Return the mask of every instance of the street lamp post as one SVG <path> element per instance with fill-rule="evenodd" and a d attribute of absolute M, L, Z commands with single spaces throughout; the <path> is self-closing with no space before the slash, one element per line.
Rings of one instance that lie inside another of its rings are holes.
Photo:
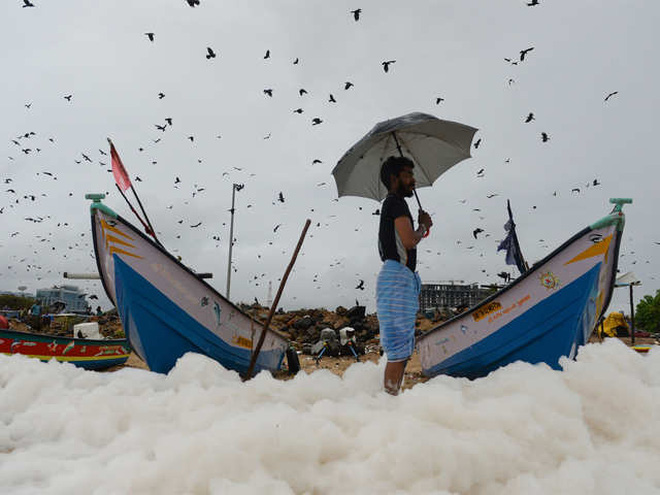
<path fill-rule="evenodd" d="M 227 279 L 226 298 L 230 301 L 230 291 L 231 277 L 232 261 L 233 235 L 234 222 L 235 204 L 235 195 L 236 191 L 240 191 L 245 185 L 234 183 L 232 187 L 232 203 L 230 211 L 231 213 L 230 231 L 229 242 L 228 264 L 227 273 Z"/>

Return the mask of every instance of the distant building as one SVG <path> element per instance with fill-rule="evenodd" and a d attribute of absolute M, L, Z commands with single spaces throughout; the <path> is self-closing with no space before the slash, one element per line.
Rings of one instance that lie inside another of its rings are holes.
<path fill-rule="evenodd" d="M 41 303 L 42 307 L 51 306 L 57 302 L 65 303 L 64 311 L 69 312 L 86 312 L 89 307 L 85 298 L 85 294 L 79 290 L 78 286 L 68 285 L 62 285 L 47 289 L 38 289 L 36 293 L 36 297 Z"/>
<path fill-rule="evenodd" d="M 472 307 L 492 293 L 491 289 L 481 287 L 476 283 L 470 284 L 466 284 L 461 280 L 450 280 L 452 281 L 434 282 L 422 284 L 419 299 L 420 307 L 420 311 L 437 310 L 444 311 L 448 310 L 452 311 L 458 308 L 467 308 Z"/>

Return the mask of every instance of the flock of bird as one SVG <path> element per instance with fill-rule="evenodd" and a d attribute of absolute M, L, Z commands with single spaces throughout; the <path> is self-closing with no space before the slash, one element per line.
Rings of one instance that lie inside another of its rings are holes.
<path fill-rule="evenodd" d="M 38 155 L 45 151 L 47 146 L 54 146 L 58 143 L 54 136 L 42 136 L 31 130 L 10 137 L 10 141 L 16 148 L 16 152 L 23 155 Z M 12 177 L 6 177 L 1 181 L 5 186 L 0 214 L 6 214 L 8 210 L 35 203 L 42 197 L 46 197 L 47 193 L 21 192 L 12 187 Z M 5 269 L 15 273 L 22 269 L 34 275 L 38 281 L 50 274 L 51 270 L 41 266 L 47 264 L 44 253 L 32 243 L 33 253 L 40 259 L 40 263 L 28 262 L 29 255 L 13 260 Z M 85 149 L 71 159 L 77 164 L 94 164 L 111 171 L 107 152 L 99 147 L 97 156 Z M 173 128 L 176 118 L 167 116 L 157 123 L 153 123 L 153 128 L 158 135 L 151 138 L 151 143 L 139 147 L 138 152 L 145 152 L 149 146 L 158 145 L 169 130 Z M 66 259 L 70 251 L 84 251 L 90 258 L 92 248 L 88 240 L 90 235 L 81 231 L 76 242 L 71 242 L 61 256 Z M 522 64 L 531 58 L 536 47 L 531 46 L 520 50 L 517 58 L 507 57 L 503 60 L 512 65 Z M 258 287 L 267 281 L 270 275 L 262 272 L 245 275 L 248 284 Z M 50 215 L 31 215 L 24 218 L 27 223 L 56 222 Z M 221 242 L 225 235 L 214 231 L 208 231 L 208 237 L 218 247 L 228 245 L 228 240 Z M 58 181 L 56 171 L 41 170 L 34 175 L 40 180 Z M 471 234 L 474 241 L 492 236 L 481 226 L 471 228 Z M 383 74 L 392 74 L 397 59 L 381 60 Z M 571 188 L 571 194 L 580 194 L 583 188 L 601 186 L 599 180 L 595 179 L 586 184 Z M 211 63 L 219 57 L 214 47 L 206 46 L 203 56 Z M 277 98 L 279 94 L 275 88 L 267 86 L 261 90 L 266 100 Z M 194 183 L 189 191 L 191 196 L 185 203 L 205 191 L 207 187 Z M 358 272 L 352 275 L 357 281 L 354 290 L 366 290 L 364 276 Z M 353 81 L 345 80 L 338 87 L 338 91 L 357 91 Z M 537 120 L 535 112 L 531 111 L 521 118 L 524 125 L 533 125 Z M 358 8 L 347 12 L 355 22 L 361 22 L 363 10 Z M 285 203 L 284 191 L 274 191 L 273 205 Z M 179 225 L 185 224 L 194 229 L 201 227 L 202 222 L 177 219 Z M 430 101 L 437 106 L 446 102 L 446 96 L 429 95 Z M 147 31 L 144 35 L 149 43 L 158 44 L 157 32 Z M 52 232 L 46 236 L 38 235 L 34 241 L 38 244 L 52 242 Z M 311 126 L 318 126 L 324 123 L 323 116 L 315 115 L 309 119 Z M 298 98 L 302 100 L 311 96 L 307 88 L 299 87 Z M 74 93 L 61 95 L 66 104 L 75 105 Z M 184 181 L 177 175 L 172 179 L 172 186 L 176 189 L 182 187 Z M 155 89 L 152 93 L 157 100 L 166 100 L 166 93 Z M 542 130 L 539 135 L 544 144 L 550 142 L 550 133 Z M 337 93 L 328 93 L 327 103 L 338 104 Z M 475 150 L 484 144 L 484 137 L 480 136 L 472 143 Z M 304 105 L 291 109 L 292 114 L 301 115 L 305 112 Z M 507 271 L 494 274 L 506 282 L 511 278 Z M 263 61 L 269 61 L 274 55 L 268 47 L 263 55 Z M 230 179 L 230 172 L 244 172 L 240 167 L 222 173 L 223 178 Z M 184 0 L 192 8 L 200 6 L 200 0 Z M 618 91 L 611 91 L 604 99 L 605 103 L 618 94 Z M 23 0 L 23 8 L 35 8 L 34 4 L 28 0 Z M 195 144 L 195 135 L 186 133 L 185 137 L 191 144 Z M 339 267 L 343 262 L 341 258 L 332 261 L 330 267 Z M 476 173 L 477 178 L 483 178 L 487 175 L 484 167 Z M 312 279 L 317 289 L 321 286 L 317 272 Z M 324 163 L 320 158 L 313 158 L 311 165 L 320 165 Z M 276 235 L 282 224 L 278 222 L 271 230 Z M 540 5 L 538 0 L 532 0 L 527 6 L 532 7 Z M 33 101 L 25 104 L 26 112 L 32 109 Z M 300 58 L 294 58 L 291 65 L 300 65 Z M 68 227 L 68 222 L 58 222 L 57 227 Z M 485 198 L 490 199 L 496 197 L 499 193 L 490 193 Z M 137 183 L 143 180 L 135 174 L 132 179 Z M 11 232 L 10 237 L 20 236 L 20 232 Z M 12 153 L 8 158 L 10 162 L 17 159 Z M 377 208 L 371 215 L 377 216 L 381 212 Z M 321 182 L 315 185 L 322 188 L 327 183 Z M 508 85 L 514 84 L 514 78 L 509 78 Z M 175 204 L 170 204 L 166 208 L 171 211 Z M 174 238 L 180 239 L 183 234 L 177 233 Z M 272 134 L 268 133 L 262 139 L 269 139 Z M 473 212 L 481 212 L 480 208 L 473 208 Z M 474 249 L 475 245 L 468 245 L 466 249 Z M 319 220 L 315 227 L 323 227 Z M 153 165 L 157 165 L 157 160 L 150 160 Z M 202 158 L 197 158 L 198 163 L 202 164 Z M 272 238 L 267 245 L 274 245 Z M 69 192 L 67 196 L 72 197 L 74 192 Z M 52 245 L 51 250 L 56 252 L 56 247 Z M 426 253 L 432 253 L 431 249 L 426 249 Z M 556 190 L 552 196 L 558 196 Z M 253 207 L 249 203 L 245 208 Z M 239 269 L 234 265 L 234 272 Z M 329 222 L 323 225 L 329 227 Z M 217 135 L 218 140 L 223 136 Z M 503 231 L 496 234 L 503 235 Z M 488 275 L 484 268 L 483 273 Z"/>

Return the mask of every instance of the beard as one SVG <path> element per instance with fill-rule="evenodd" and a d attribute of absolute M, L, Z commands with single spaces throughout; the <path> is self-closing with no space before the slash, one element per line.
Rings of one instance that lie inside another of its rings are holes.
<path fill-rule="evenodd" d="M 397 195 L 401 197 L 412 197 L 413 195 L 413 188 L 411 187 L 406 186 L 403 184 L 399 183 L 396 192 Z"/>

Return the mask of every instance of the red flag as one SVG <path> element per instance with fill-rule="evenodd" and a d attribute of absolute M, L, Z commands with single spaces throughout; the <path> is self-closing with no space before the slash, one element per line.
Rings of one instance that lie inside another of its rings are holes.
<path fill-rule="evenodd" d="M 127 172 L 122 163 L 121 159 L 118 154 L 112 142 L 108 139 L 110 146 L 111 155 L 112 171 L 116 183 L 122 192 L 123 192 L 130 188 L 132 185 Z"/>

